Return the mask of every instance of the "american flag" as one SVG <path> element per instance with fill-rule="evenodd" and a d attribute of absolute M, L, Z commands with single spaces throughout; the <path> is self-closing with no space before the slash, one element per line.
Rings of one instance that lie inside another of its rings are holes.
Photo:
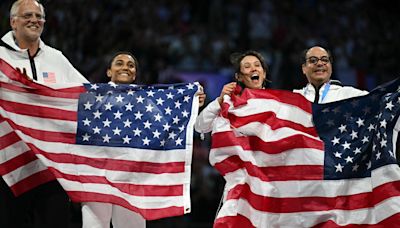
<path fill-rule="evenodd" d="M 46 83 L 56 83 L 56 79 L 55 74 L 54 72 L 43 72 L 43 81 Z"/>
<path fill-rule="evenodd" d="M 190 212 L 190 179 L 193 133 L 193 126 L 198 110 L 198 99 L 194 99 L 199 87 L 197 83 L 145 86 L 106 84 L 80 84 L 43 86 L 27 80 L 0 59 L 0 119 L 0 151 L 2 155 L 0 159 L 0 172 L 7 183 L 16 194 L 29 190 L 39 184 L 56 178 L 74 202 L 106 202 L 120 205 L 138 213 L 148 220 L 180 215 Z"/>
<path fill-rule="evenodd" d="M 215 120 L 212 138 L 212 149 L 210 153 L 210 162 L 226 179 L 226 192 L 222 206 L 214 223 L 214 227 L 356 227 L 400 227 L 400 169 L 395 159 L 396 143 L 400 126 L 400 79 L 387 85 L 377 88 L 368 95 L 323 105 L 313 105 L 300 95 L 286 91 L 268 90 L 245 90 L 241 96 L 226 97 L 220 116 Z"/>

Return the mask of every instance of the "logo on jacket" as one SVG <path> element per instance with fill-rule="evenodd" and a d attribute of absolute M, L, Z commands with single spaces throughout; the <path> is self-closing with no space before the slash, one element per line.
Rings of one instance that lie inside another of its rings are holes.
<path fill-rule="evenodd" d="M 46 83 L 56 83 L 56 79 L 55 74 L 54 72 L 43 72 L 43 81 Z"/>

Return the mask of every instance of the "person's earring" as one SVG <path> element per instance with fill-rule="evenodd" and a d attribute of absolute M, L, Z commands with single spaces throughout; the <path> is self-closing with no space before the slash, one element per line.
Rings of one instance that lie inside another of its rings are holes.
<path fill-rule="evenodd" d="M 235 78 L 236 82 L 241 82 L 240 80 L 240 76 L 239 73 L 235 73 Z"/>

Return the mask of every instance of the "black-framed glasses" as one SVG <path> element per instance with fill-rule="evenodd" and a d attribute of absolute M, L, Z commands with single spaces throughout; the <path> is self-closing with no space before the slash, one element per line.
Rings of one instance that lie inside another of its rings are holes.
<path fill-rule="evenodd" d="M 312 56 L 306 59 L 306 60 L 308 63 L 316 65 L 319 62 L 317 61 L 321 61 L 324 65 L 330 63 L 331 61 L 331 59 L 327 56 L 323 56 L 320 58 L 319 58 L 315 56 Z"/>
<path fill-rule="evenodd" d="M 25 13 L 21 15 L 14 15 L 15 17 L 19 17 L 23 19 L 24 20 L 33 20 L 31 19 L 36 18 L 38 21 L 43 22 L 45 21 L 45 16 L 41 14 L 37 13 Z"/>

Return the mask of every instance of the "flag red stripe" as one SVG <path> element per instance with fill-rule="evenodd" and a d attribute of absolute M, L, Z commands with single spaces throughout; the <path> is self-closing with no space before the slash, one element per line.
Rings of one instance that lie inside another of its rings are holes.
<path fill-rule="evenodd" d="M 356 224 L 340 225 L 331 220 L 321 223 L 315 226 L 312 227 L 316 228 L 335 228 L 339 227 L 354 228 L 379 228 L 390 227 L 394 228 L 396 227 L 400 227 L 400 213 L 397 213 L 393 215 L 376 224 Z"/>
<path fill-rule="evenodd" d="M 253 166 L 250 162 L 246 162 L 244 165 L 249 175 L 257 177 L 264 181 L 276 181 L 299 180 L 318 180 L 322 179 L 323 175 L 323 165 L 300 165 L 288 166 L 266 167 L 261 168 Z"/>
<path fill-rule="evenodd" d="M 18 196 L 42 184 L 46 183 L 50 181 L 55 180 L 55 176 L 47 169 L 39 172 L 35 173 L 11 186 L 10 187 L 15 196 Z"/>
<path fill-rule="evenodd" d="M 28 84 L 31 84 L 32 88 L 26 88 L 2 82 L 0 82 L 0 87 L 16 92 L 21 93 L 29 93 L 39 95 L 54 97 L 60 98 L 77 99 L 79 98 L 80 94 L 81 93 L 86 92 L 86 90 L 83 86 L 79 86 L 73 87 L 54 90 L 51 90 L 42 85 L 37 86 L 30 83 Z"/>
<path fill-rule="evenodd" d="M 291 149 L 304 148 L 312 148 L 322 150 L 324 150 L 324 145 L 322 141 L 311 138 L 304 135 L 295 135 L 289 136 L 278 141 L 266 142 L 256 136 L 236 136 L 232 130 L 227 132 L 218 132 L 213 134 L 212 148 L 217 148 L 233 146 L 241 146 L 245 150 L 262 151 L 269 154 L 275 154 L 283 152 Z"/>
<path fill-rule="evenodd" d="M 39 140 L 50 142 L 58 142 L 63 143 L 72 144 L 76 143 L 75 134 L 71 133 L 53 132 L 34 129 L 22 126 L 15 124 L 12 120 L 8 119 L 6 119 L 6 120 L 13 129 L 18 130 L 19 130 L 25 134 L 30 136 Z"/>
<path fill-rule="evenodd" d="M 31 144 L 28 144 L 34 153 L 41 155 L 54 162 L 59 163 L 82 164 L 88 165 L 97 168 L 108 170 L 122 171 L 131 172 L 139 172 L 156 174 L 171 173 L 183 173 L 185 169 L 185 162 L 171 162 L 165 163 L 145 162 L 126 160 L 122 160 L 106 158 L 93 158 L 76 155 L 67 151 L 63 153 L 50 153 L 47 151 L 43 151 Z"/>
<path fill-rule="evenodd" d="M 119 197 L 112 195 L 87 192 L 69 191 L 67 192 L 73 202 L 100 202 L 117 204 L 123 206 L 128 209 L 136 212 L 141 213 L 146 220 L 154 220 L 167 217 L 175 216 L 179 216 L 184 214 L 184 207 L 171 207 L 155 209 L 142 209 L 135 207 L 131 205 L 125 200 Z"/>
<path fill-rule="evenodd" d="M 36 155 L 31 151 L 27 151 L 7 161 L 0 165 L 0 175 L 4 175 L 13 171 L 37 159 Z"/>
<path fill-rule="evenodd" d="M 264 181 L 274 181 L 297 180 L 321 180 L 323 177 L 323 165 L 299 165 L 287 166 L 265 167 L 259 167 L 255 166 L 250 162 L 245 162 L 241 160 L 239 156 L 235 155 L 225 159 L 221 162 L 215 164 L 214 167 L 223 175 L 237 170 L 243 168 L 245 168 L 248 174 L 251 176 L 257 177 Z"/>
<path fill-rule="evenodd" d="M 21 140 L 18 135 L 14 132 L 11 132 L 1 137 L 0 138 L 0 150 L 1 150 Z"/>
<path fill-rule="evenodd" d="M 131 195 L 140 196 L 183 196 L 183 185 L 172 185 L 168 186 L 164 185 L 139 185 L 124 183 L 117 183 L 113 182 L 111 185 L 117 188 L 121 191 L 127 193 Z M 110 180 L 103 176 L 74 175 L 62 173 L 58 170 L 53 168 L 49 168 L 49 170 L 52 170 L 54 174 L 57 178 L 60 178 L 68 180 L 82 183 L 86 183 L 101 184 L 110 185 Z"/>
<path fill-rule="evenodd" d="M 51 174 L 49 170 L 45 170 L 36 173 L 21 180 L 10 187 L 15 196 L 18 196 L 40 185 L 48 182 L 55 179 L 54 175 Z M 4 175 L 28 163 L 37 159 L 35 155 L 30 151 L 28 151 L 0 164 L 0 175 Z M 14 132 L 10 132 L 9 134 L 5 135 L 0 138 L 0 150 L 5 148 L 21 140 L 18 135 Z"/>
<path fill-rule="evenodd" d="M 237 227 L 244 228 L 255 228 L 255 226 L 253 226 L 250 220 L 246 217 L 239 214 L 235 216 L 227 216 L 220 218 L 219 218 L 214 221 L 214 225 L 213 228 L 239 228 Z"/>
<path fill-rule="evenodd" d="M 272 131 L 283 127 L 288 128 L 290 128 L 311 135 L 315 137 L 319 137 L 314 127 L 304 127 L 303 125 L 287 120 L 277 118 L 276 114 L 273 112 L 265 112 L 263 113 L 262 113 L 251 115 L 240 117 L 242 116 L 237 116 L 230 114 L 228 116 L 229 122 L 230 120 L 231 125 L 237 128 L 252 122 L 258 122 L 266 124 L 271 127 Z"/>
<path fill-rule="evenodd" d="M 375 204 L 379 203 L 383 201 L 388 198 L 398 196 L 398 194 L 400 190 L 400 181 L 393 181 L 395 182 L 390 182 L 379 186 L 375 188 L 374 187 L 373 193 L 374 191 L 374 195 L 373 199 Z"/>
<path fill-rule="evenodd" d="M 394 183 L 390 183 L 387 185 L 381 186 L 373 190 L 373 192 L 362 193 L 351 195 L 328 197 L 320 197 L 316 196 L 302 197 L 298 196 L 293 198 L 288 197 L 282 198 L 263 196 L 258 195 L 252 192 L 248 184 L 237 185 L 229 191 L 227 199 L 245 199 L 254 208 L 260 211 L 275 213 L 291 213 L 313 211 L 343 210 L 354 210 L 374 207 L 377 203 L 375 199 L 381 191 L 390 191 L 391 188 L 396 187 Z M 385 195 L 381 196 L 382 200 L 392 197 L 389 195 Z"/>
<path fill-rule="evenodd" d="M 14 68 L 12 66 L 2 59 L 0 59 L 0 71 L 2 71 L 6 76 L 12 80 L 22 82 L 22 83 L 27 84 L 35 85 L 37 84 L 29 80 Z"/>
<path fill-rule="evenodd" d="M 77 115 L 76 111 L 71 111 L 63 110 L 52 108 L 26 104 L 8 101 L 2 100 L 0 100 L 0 102 L 2 106 L 6 111 L 18 114 L 31 116 L 36 117 L 52 119 L 64 120 L 69 121 L 76 121 L 77 119 Z"/>

